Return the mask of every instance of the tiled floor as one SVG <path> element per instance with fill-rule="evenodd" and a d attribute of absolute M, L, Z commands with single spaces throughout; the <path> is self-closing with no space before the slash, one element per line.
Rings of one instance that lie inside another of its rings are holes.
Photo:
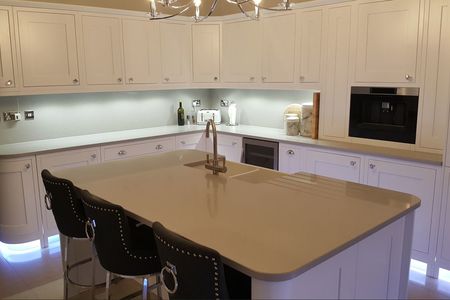
<path fill-rule="evenodd" d="M 0 249 L 0 299 L 62 299 L 63 291 L 61 260 L 59 249 L 55 243 L 54 245 L 46 249 L 33 251 L 35 252 L 24 255 L 19 255 L 13 256 L 7 255 Z M 450 299 L 450 281 L 438 280 L 427 277 L 419 272 L 411 271 L 408 289 L 408 299 Z M 129 280 L 122 280 L 117 287 L 113 287 L 113 291 L 119 291 L 122 293 L 126 293 L 139 290 L 139 284 Z M 96 293 L 98 299 L 104 299 L 101 295 L 104 291 L 100 288 Z M 84 294 L 79 296 L 76 300 L 90 297 L 89 291 Z"/>

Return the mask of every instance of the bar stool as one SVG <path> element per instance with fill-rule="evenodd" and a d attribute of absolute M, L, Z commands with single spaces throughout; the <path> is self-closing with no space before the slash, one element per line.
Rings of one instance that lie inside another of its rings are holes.
<path fill-rule="evenodd" d="M 168 293 L 170 299 L 229 299 L 229 294 L 227 287 L 224 269 L 220 254 L 214 250 L 195 243 L 184 238 L 170 231 L 156 221 L 152 226 L 162 265 L 161 276 L 162 285 Z"/>
<path fill-rule="evenodd" d="M 107 272 L 106 283 L 106 296 L 109 300 L 110 294 L 111 275 L 118 276 L 124 278 L 138 278 L 142 279 L 143 288 L 142 291 L 142 299 L 147 299 L 148 289 L 157 289 L 157 295 L 161 298 L 160 279 L 159 274 L 161 267 L 159 258 L 151 227 L 143 226 L 134 227 L 126 216 L 124 210 L 121 206 L 112 204 L 102 199 L 91 194 L 87 191 L 82 191 L 82 201 L 87 218 L 86 225 L 86 235 L 92 239 L 96 249 L 100 263 Z M 149 277 L 156 275 L 156 283 L 147 287 Z"/>
<path fill-rule="evenodd" d="M 94 248 L 91 257 L 74 263 L 69 265 L 68 260 L 69 248 L 71 240 L 87 240 L 85 232 L 85 226 L 86 218 L 80 196 L 79 189 L 75 187 L 71 181 L 53 176 L 48 170 L 44 169 L 41 173 L 42 179 L 46 190 L 45 201 L 45 205 L 47 209 L 52 211 L 57 226 L 60 233 L 63 238 L 64 248 L 63 258 L 64 284 L 64 299 L 68 299 L 68 287 L 69 283 L 78 286 L 92 288 L 92 297 L 94 297 L 95 277 L 95 257 Z M 70 271 L 74 268 L 90 262 L 92 262 L 92 281 L 91 285 L 86 285 L 75 282 L 70 277 Z"/>

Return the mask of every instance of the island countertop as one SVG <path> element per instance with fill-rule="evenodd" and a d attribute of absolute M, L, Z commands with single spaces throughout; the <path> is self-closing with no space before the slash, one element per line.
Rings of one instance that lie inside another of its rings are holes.
<path fill-rule="evenodd" d="M 306 174 L 289 175 L 276 171 L 234 163 L 228 163 L 229 173 L 214 175 L 200 166 L 185 166 L 205 159 L 205 152 L 190 150 L 181 150 L 148 157 L 112 162 L 55 172 L 55 175 L 71 180 L 75 185 L 111 202 L 122 206 L 129 214 L 150 225 L 157 220 L 171 230 L 193 241 L 217 250 L 222 256 L 225 263 L 254 278 L 270 281 L 279 281 L 293 278 L 340 252 L 419 207 L 421 201 L 415 196 L 368 186 Z"/>

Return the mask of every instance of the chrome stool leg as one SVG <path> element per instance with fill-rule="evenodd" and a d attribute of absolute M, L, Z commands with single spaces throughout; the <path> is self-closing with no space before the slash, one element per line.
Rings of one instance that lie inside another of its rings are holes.
<path fill-rule="evenodd" d="M 162 299 L 161 281 L 161 274 L 156 274 L 156 278 L 157 290 L 157 295 L 159 299 Z"/>
<path fill-rule="evenodd" d="M 68 251 L 70 239 L 68 236 L 64 236 L 64 250 L 63 259 L 64 269 L 63 274 L 64 272 L 64 300 L 67 300 L 68 298 L 68 286 L 69 276 L 68 271 L 69 273 L 68 255 Z"/>
<path fill-rule="evenodd" d="M 142 280 L 142 298 L 143 300 L 147 300 L 148 290 L 148 279 L 145 277 L 143 277 Z"/>
<path fill-rule="evenodd" d="M 95 247 L 93 243 L 91 243 L 91 249 L 92 269 L 92 285 L 91 290 L 92 288 L 91 295 L 91 299 L 94 300 L 95 298 L 95 292 L 96 284 L 95 280 L 96 264 L 95 255 L 96 257 Z"/>
<path fill-rule="evenodd" d="M 111 278 L 111 272 L 107 271 L 106 276 L 106 299 L 109 300 L 110 298 L 110 294 Z"/>

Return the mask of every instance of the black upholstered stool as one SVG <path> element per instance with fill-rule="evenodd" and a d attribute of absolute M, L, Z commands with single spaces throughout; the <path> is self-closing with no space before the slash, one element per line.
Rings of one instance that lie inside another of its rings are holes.
<path fill-rule="evenodd" d="M 152 226 L 162 265 L 161 278 L 163 286 L 169 294 L 170 299 L 225 299 L 229 298 L 224 269 L 220 254 L 214 250 L 200 245 L 186 239 L 170 231 L 156 221 Z"/>
<path fill-rule="evenodd" d="M 87 191 L 82 191 L 82 201 L 86 215 L 88 219 L 86 223 L 86 234 L 93 240 L 98 256 L 101 265 L 107 270 L 106 289 L 106 295 L 108 300 L 110 296 L 110 290 L 111 274 L 125 278 L 141 278 L 143 283 L 142 298 L 147 300 L 147 295 L 148 289 L 156 288 L 158 296 L 161 297 L 160 280 L 159 274 L 161 267 L 152 229 L 144 225 L 136 227 L 125 214 L 124 210 L 121 206 L 115 205 L 91 194 Z M 156 275 L 156 283 L 147 288 L 148 277 Z"/>
<path fill-rule="evenodd" d="M 93 250 L 91 258 L 79 261 L 71 265 L 68 262 L 68 256 L 70 243 L 72 239 L 87 240 L 85 232 L 85 225 L 86 219 L 83 206 L 81 201 L 79 189 L 75 187 L 71 181 L 53 176 L 48 170 L 43 170 L 41 174 L 44 185 L 46 190 L 45 201 L 46 208 L 52 211 L 57 226 L 60 233 L 63 238 L 64 246 L 63 260 L 64 278 L 64 299 L 68 299 L 68 283 L 79 286 L 92 288 L 92 296 L 94 295 L 95 279 L 95 254 Z M 72 269 L 88 262 L 92 262 L 92 284 L 88 286 L 72 281 L 69 275 Z"/>

